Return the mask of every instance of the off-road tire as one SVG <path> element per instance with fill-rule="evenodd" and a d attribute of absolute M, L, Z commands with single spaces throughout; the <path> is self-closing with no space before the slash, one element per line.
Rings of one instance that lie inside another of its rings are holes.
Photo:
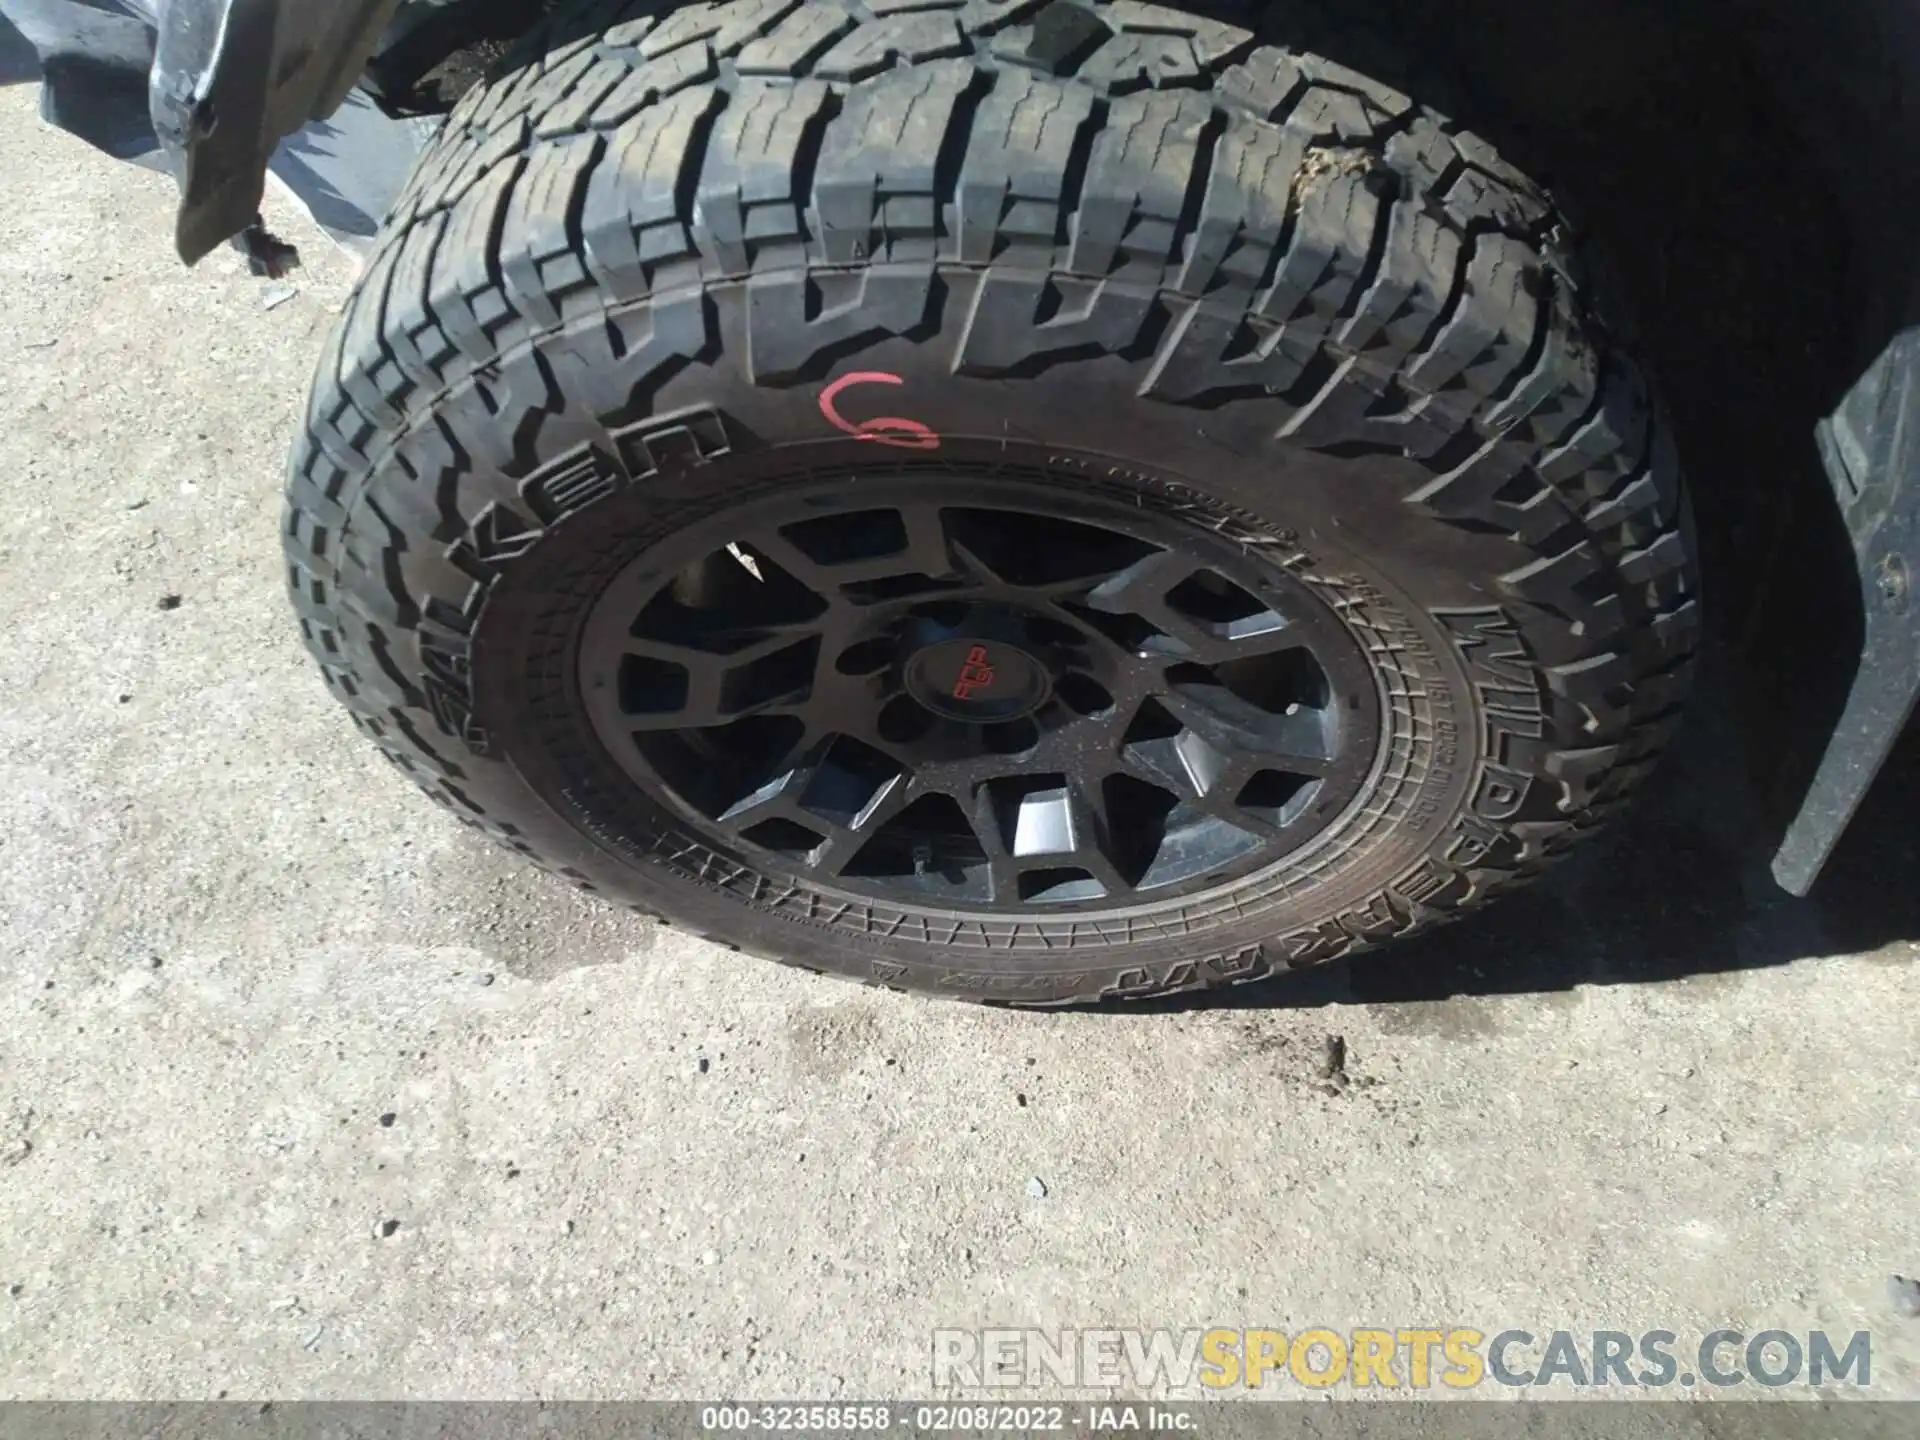
<path fill-rule="evenodd" d="M 455 816 L 569 880 L 738 948 L 875 982 L 1020 1004 L 1135 996 L 1255 979 L 1413 933 L 1527 879 L 1612 812 L 1650 770 L 1682 703 L 1697 631 L 1691 544 L 1679 471 L 1657 404 L 1595 298 L 1555 203 L 1475 135 L 1340 64 L 1166 7 L 1043 0 L 740 0 L 717 5 L 599 4 L 561 14 L 543 45 L 462 100 L 398 205 L 321 364 L 289 479 L 285 548 L 300 625 L 330 687 L 385 755 Z M 979 914 L 893 908 L 810 882 L 804 869 L 720 849 L 613 768 L 582 718 L 571 648 L 596 594 L 639 547 L 695 516 L 753 502 L 781 477 L 893 462 L 991 470 L 995 459 L 1169 510 L 1281 561 L 1323 595 L 1373 657 L 1384 733 L 1372 779 L 1346 816 L 1279 866 L 1199 897 L 1111 912 Z M 878 413 L 911 418 L 943 447 L 930 456 L 837 430 L 822 411 L 822 386 L 856 371 L 897 378 Z"/>

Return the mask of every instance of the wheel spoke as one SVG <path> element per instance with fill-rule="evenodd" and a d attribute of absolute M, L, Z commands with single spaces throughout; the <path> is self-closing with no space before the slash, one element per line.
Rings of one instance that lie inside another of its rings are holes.
<path fill-rule="evenodd" d="M 1080 846 L 1074 853 L 1072 863 L 1087 872 L 1101 887 L 1106 895 L 1117 897 L 1131 890 L 1132 886 L 1121 873 L 1115 858 L 1118 837 L 1114 833 L 1114 822 L 1109 812 L 1098 780 L 1076 779 L 1069 787 L 1071 805 L 1077 824 L 1085 827 Z"/>
<path fill-rule="evenodd" d="M 757 716 L 794 715 L 806 708 L 808 701 L 804 693 L 775 696 L 734 707 L 722 703 L 716 686 L 696 685 L 690 689 L 686 702 L 675 709 L 656 712 L 628 713 L 621 718 L 624 727 L 634 733 L 715 729 Z"/>
<path fill-rule="evenodd" d="M 686 703 L 674 710 L 654 713 L 631 713 L 623 716 L 623 725 L 632 733 L 715 729 L 733 724 L 741 720 L 759 716 L 798 714 L 808 703 L 804 694 L 771 697 L 736 707 L 724 706 L 713 689 L 702 686 L 691 690 Z"/>
<path fill-rule="evenodd" d="M 1127 746 L 1120 756 L 1116 772 L 1151 786 L 1173 802 L 1160 824 L 1163 836 L 1198 818 L 1220 819 L 1244 829 L 1278 833 L 1254 816 L 1243 826 L 1236 796 L 1256 768 L 1255 762 L 1241 754 L 1222 754 L 1189 729 L 1178 736 Z"/>
<path fill-rule="evenodd" d="M 942 578 L 956 575 L 957 569 L 940 507 L 931 503 L 902 506 L 898 513 L 906 533 L 906 548 L 887 560 L 888 568 L 882 574 L 910 573 Z"/>
<path fill-rule="evenodd" d="M 721 823 L 744 827 L 772 818 L 800 819 L 798 800 L 834 737 L 820 734 L 810 726 L 766 768 L 767 779 L 732 803 L 717 817 Z"/>
<path fill-rule="evenodd" d="M 833 593 L 839 582 L 833 568 L 815 560 L 778 530 L 770 528 L 753 536 L 745 548 L 762 555 L 806 588 L 823 597 Z"/>
<path fill-rule="evenodd" d="M 1122 747 L 1121 762 L 1131 772 L 1185 799 L 1198 800 L 1220 793 L 1248 768 L 1242 753 L 1218 748 L 1199 732 L 1189 728 L 1176 735 L 1136 742 Z"/>
<path fill-rule="evenodd" d="M 1308 641 L 1276 611 L 1268 610 L 1237 619 L 1204 626 L 1204 638 L 1199 645 L 1199 658 L 1206 663 L 1218 664 L 1231 660 L 1251 659 L 1308 647 Z"/>
<path fill-rule="evenodd" d="M 954 579 L 958 572 L 940 506 L 932 502 L 908 504 L 893 508 L 904 533 L 904 545 L 883 554 L 838 560 L 823 560 L 807 553 L 780 529 L 753 536 L 750 547 L 821 596 L 831 596 L 842 587 L 896 577 L 917 575 L 936 580 Z"/>
<path fill-rule="evenodd" d="M 929 786 L 957 796 L 990 779 L 1014 779 L 1019 777 L 1060 772 L 1071 765 L 1081 751 L 1079 745 L 1070 745 L 1062 731 L 1042 735 L 1039 743 L 1029 752 L 1018 754 L 987 753 L 929 760 L 923 758 L 917 762 L 918 772 Z"/>
<path fill-rule="evenodd" d="M 1012 796 L 995 798 L 992 784 L 980 788 L 989 809 L 995 842 L 1005 855 L 1009 879 L 1018 888 L 1021 877 L 1047 871 L 1079 871 L 1096 881 L 1106 895 L 1118 895 L 1129 888 L 1107 851 L 1107 816 L 1096 789 L 1071 780 L 1052 788 L 1026 790 Z"/>
<path fill-rule="evenodd" d="M 1227 800 L 1201 804 L 1193 807 L 1201 814 L 1224 822 L 1251 835 L 1263 842 L 1275 840 L 1282 836 L 1285 827 L 1277 825 L 1254 813 Z"/>
<path fill-rule="evenodd" d="M 1163 655 L 1210 665 L 1308 647 L 1309 643 L 1278 610 L 1266 607 L 1211 620 L 1188 612 L 1174 602 L 1173 594 L 1187 582 L 1211 576 L 1204 562 L 1169 550 L 1152 554 L 1089 588 L 1079 581 L 1080 604 L 1097 613 L 1140 620 L 1152 629 L 1132 649 L 1106 638 L 1125 653 Z M 1076 587 L 1055 587 L 1056 595 L 1071 596 Z"/>
<path fill-rule="evenodd" d="M 1115 616 L 1137 616 L 1161 632 L 1146 642 L 1146 648 L 1157 653 L 1196 657 L 1206 638 L 1187 617 L 1174 610 L 1167 600 L 1169 593 L 1201 568 L 1199 561 L 1172 551 L 1161 550 L 1148 555 L 1086 591 L 1084 602 L 1091 610 Z"/>
<path fill-rule="evenodd" d="M 790 767 L 777 773 L 768 781 L 724 810 L 717 818 L 721 823 L 744 828 L 768 819 L 781 818 L 796 819 L 794 799 L 805 784 L 805 773 L 798 767 Z"/>
<path fill-rule="evenodd" d="M 907 771 L 879 778 L 859 775 L 840 763 L 835 750 L 844 737 L 810 731 L 776 762 L 771 778 L 721 812 L 718 822 L 744 831 L 772 819 L 791 822 L 824 837 L 808 858 L 809 867 L 836 876 L 880 830 L 922 792 Z"/>
<path fill-rule="evenodd" d="M 784 628 L 761 636 L 725 654 L 652 638 L 631 637 L 625 645 L 628 654 L 678 667 L 678 676 L 647 678 L 637 699 L 643 708 L 627 710 L 622 717 L 632 731 L 710 728 L 731 723 L 751 715 L 794 713 L 810 704 L 818 687 L 821 658 L 818 636 L 810 632 Z M 792 664 L 768 670 L 761 662 L 769 662 L 794 651 Z M 800 650 L 808 645 L 814 648 L 810 658 Z M 683 690 L 676 704 L 669 698 Z"/>
<path fill-rule="evenodd" d="M 986 857 L 991 898 L 997 903 L 1017 899 L 1019 866 L 1008 849 L 995 799 L 989 786 L 981 784 L 972 788 L 971 793 L 947 791 L 959 800 L 973 830 L 976 842 Z"/>
<path fill-rule="evenodd" d="M 1011 588 L 1006 580 L 964 539 L 954 538 L 951 543 L 951 551 L 959 574 L 973 586 L 992 591 Z"/>
<path fill-rule="evenodd" d="M 811 703 L 795 712 L 802 723 L 800 731 L 764 770 L 771 777 L 778 778 L 811 767 L 817 755 L 825 750 L 837 736 L 824 719 L 817 704 Z"/>
<path fill-rule="evenodd" d="M 1222 821 L 1265 840 L 1279 835 L 1281 827 L 1241 805 L 1238 798 L 1244 786 L 1257 771 L 1257 765 L 1241 759 L 1235 762 L 1222 776 L 1219 783 L 1203 793 L 1184 795 L 1168 816 L 1166 823 L 1170 830 L 1196 819 L 1208 818 Z"/>
<path fill-rule="evenodd" d="M 1324 711 L 1309 707 L 1293 707 L 1293 713 L 1273 714 L 1247 702 L 1224 687 L 1206 687 L 1204 700 L 1189 690 L 1174 689 L 1158 699 L 1166 712 L 1215 750 L 1226 754 L 1248 753 L 1286 762 L 1283 767 L 1305 775 L 1324 776 L 1331 771 L 1333 760 Z"/>
<path fill-rule="evenodd" d="M 628 637 L 624 647 L 626 653 L 680 665 L 690 670 L 714 666 L 729 671 L 810 640 L 815 632 L 814 626 L 796 626 L 768 630 L 762 629 L 739 632 L 720 632 L 709 638 L 718 644 L 739 638 L 737 647 L 724 650 L 641 636 Z"/>
<path fill-rule="evenodd" d="M 812 865 L 826 875 L 839 876 L 874 836 L 924 792 L 913 781 L 911 775 L 903 774 L 884 783 L 879 791 L 845 824 L 826 822 L 827 840 L 812 856 Z M 806 812 L 808 820 L 818 820 L 816 813 L 810 810 Z"/>

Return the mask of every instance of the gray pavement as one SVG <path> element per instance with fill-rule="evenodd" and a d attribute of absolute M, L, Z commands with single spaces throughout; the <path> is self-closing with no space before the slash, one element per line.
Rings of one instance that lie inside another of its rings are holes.
<path fill-rule="evenodd" d="M 1897 1313 L 1887 1276 L 1919 1267 L 1920 977 L 1912 827 L 1882 801 L 1816 902 L 1786 902 L 1742 849 L 1752 814 L 1710 706 L 1626 836 L 1582 857 L 1541 892 L 1394 956 L 1200 1008 L 1023 1016 L 868 991 L 726 954 L 581 897 L 468 836 L 381 762 L 324 695 L 283 602 L 277 540 L 281 467 L 313 359 L 351 281 L 351 265 L 282 205 L 269 217 L 308 251 L 297 296 L 271 310 L 230 253 L 187 272 L 170 257 L 171 185 L 42 128 L 19 88 L 0 93 L 0 1191 L 0 1397 L 892 1396 L 925 1393 L 934 1327 L 1471 1325 L 1477 1328 L 1872 1331 L 1874 1394 L 1920 1396 L 1920 1322 Z M 1320 1075 L 1329 1035 L 1349 1047 L 1344 1092 Z"/>

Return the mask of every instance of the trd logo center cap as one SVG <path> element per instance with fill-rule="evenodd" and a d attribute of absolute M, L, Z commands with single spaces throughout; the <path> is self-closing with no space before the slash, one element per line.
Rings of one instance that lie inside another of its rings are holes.
<path fill-rule="evenodd" d="M 921 705 L 947 718 L 972 723 L 997 723 L 1026 716 L 1046 701 L 1052 685 L 1046 667 L 1024 650 L 1003 640 L 959 637 L 928 645 L 915 653 L 907 663 L 905 677 L 908 690 Z"/>

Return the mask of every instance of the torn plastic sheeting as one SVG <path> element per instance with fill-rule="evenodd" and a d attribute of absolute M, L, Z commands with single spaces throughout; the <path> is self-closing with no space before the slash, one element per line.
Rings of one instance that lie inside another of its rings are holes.
<path fill-rule="evenodd" d="M 155 13 L 152 6 L 129 0 L 109 10 L 71 0 L 0 0 L 0 85 L 43 80 L 41 111 L 46 120 L 116 158 L 171 170 L 152 124 L 148 89 L 155 48 Z M 350 249 L 363 250 L 370 242 L 438 121 L 391 119 L 359 90 L 329 120 L 312 123 L 280 144 L 270 168 L 332 238 Z"/>
<path fill-rule="evenodd" d="M 0 83 L 42 80 L 41 112 L 44 119 L 120 160 L 156 159 L 160 147 L 149 115 L 148 80 L 155 53 L 155 29 L 151 12 L 129 1 L 110 10 L 66 0 L 0 0 Z"/>

